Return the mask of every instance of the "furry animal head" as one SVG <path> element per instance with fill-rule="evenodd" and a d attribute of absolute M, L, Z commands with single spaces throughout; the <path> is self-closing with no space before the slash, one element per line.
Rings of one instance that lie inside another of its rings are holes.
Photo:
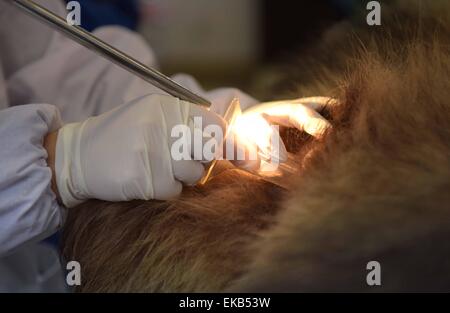
<path fill-rule="evenodd" d="M 320 143 L 315 144 L 298 180 L 296 192 L 292 192 L 275 225 L 257 245 L 253 265 L 233 290 L 248 291 L 440 291 L 450 290 L 450 246 L 446 240 L 450 235 L 450 90 L 450 68 L 449 47 L 437 41 L 430 44 L 416 41 L 404 48 L 404 53 L 366 53 L 356 61 L 355 68 L 343 81 L 340 105 L 329 109 L 333 128 Z M 366 266 L 371 260 L 381 263 L 383 281 L 381 287 L 374 289 L 366 284 Z"/>

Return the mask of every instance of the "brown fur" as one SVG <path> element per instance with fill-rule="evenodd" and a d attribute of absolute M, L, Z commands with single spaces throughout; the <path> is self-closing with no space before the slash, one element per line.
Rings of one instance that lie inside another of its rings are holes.
<path fill-rule="evenodd" d="M 450 61 L 448 39 L 448 10 L 433 11 L 433 5 L 416 24 L 408 22 L 407 33 L 399 34 L 396 23 L 391 40 L 386 40 L 386 34 L 372 34 L 361 49 L 343 48 L 333 61 L 344 65 L 337 73 L 335 68 L 321 70 L 320 83 L 306 90 L 332 90 L 341 103 L 325 112 L 334 126 L 322 140 L 305 143 L 298 155 L 302 168 L 294 189 L 287 195 L 273 185 L 238 170 L 224 172 L 204 188 L 187 189 L 181 199 L 166 203 L 151 202 L 109 203 L 92 201 L 70 212 L 65 231 L 64 254 L 68 259 L 80 261 L 83 271 L 82 291 L 393 291 L 450 291 L 450 285 L 450 142 Z M 368 287 L 366 283 L 366 263 L 373 260 L 380 262 L 382 267 L 382 287 Z M 401 11 L 409 18 L 408 7 Z"/>
<path fill-rule="evenodd" d="M 230 281 L 240 276 L 250 260 L 246 247 L 259 237 L 259 232 L 273 224 L 273 217 L 278 209 L 277 203 L 281 200 L 282 190 L 248 173 L 238 170 L 229 170 L 212 179 L 206 187 L 186 188 L 180 199 L 166 202 L 146 201 L 137 201 L 126 203 L 111 203 L 96 201 L 91 201 L 73 210 L 69 215 L 66 227 L 64 253 L 68 260 L 77 260 L 82 266 L 83 281 L 79 291 L 90 292 L 157 292 L 219 291 L 227 287 Z"/>
<path fill-rule="evenodd" d="M 278 223 L 257 246 L 253 266 L 236 289 L 250 291 L 371 291 L 365 280 L 365 265 L 373 259 L 381 263 L 384 277 L 382 291 L 450 291 L 450 246 L 447 240 L 450 235 L 450 71 L 448 48 L 436 44 L 429 47 L 417 43 L 408 48 L 403 60 L 392 58 L 392 64 L 371 55 L 347 79 L 341 106 L 332 109 L 334 127 L 321 144 L 316 146 L 299 178 L 296 192 L 292 194 L 279 218 Z"/>

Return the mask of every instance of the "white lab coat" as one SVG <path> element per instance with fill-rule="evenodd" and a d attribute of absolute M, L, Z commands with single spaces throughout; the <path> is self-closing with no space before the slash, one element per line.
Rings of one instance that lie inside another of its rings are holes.
<path fill-rule="evenodd" d="M 64 223 L 65 209 L 58 204 L 51 189 L 51 172 L 46 162 L 47 155 L 43 145 L 44 136 L 67 122 L 82 121 L 88 117 L 105 112 L 116 106 L 143 95 L 163 92 L 48 28 L 5 2 L 0 0 L 0 216 L 0 291 L 63 291 L 61 283 L 47 285 L 49 281 L 53 281 L 62 273 L 54 271 L 55 255 L 50 256 L 46 250 L 33 245 L 58 230 Z M 151 66 L 156 67 L 155 57 L 148 45 L 136 34 L 118 27 L 103 27 L 94 33 L 107 42 Z M 194 79 L 187 75 L 178 75 L 174 78 L 186 87 L 211 99 L 217 112 L 223 114 L 227 105 L 234 96 L 239 96 L 244 107 L 256 104 L 255 100 L 234 89 L 221 89 L 205 93 Z M 53 0 L 37 0 L 43 5 L 62 17 L 66 15 L 62 2 Z M 42 260 L 49 262 L 48 273 L 43 272 Z M 47 253 L 44 258 L 41 253 Z"/>

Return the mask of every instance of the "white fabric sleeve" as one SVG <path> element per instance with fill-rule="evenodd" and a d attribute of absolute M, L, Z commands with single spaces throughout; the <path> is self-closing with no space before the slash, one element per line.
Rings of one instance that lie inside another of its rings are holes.
<path fill-rule="evenodd" d="M 8 18 L 0 21 L 0 42 L 3 48 L 0 57 L 2 63 L 9 65 L 5 68 L 7 92 L 11 106 L 32 103 L 53 103 L 57 105 L 65 122 L 80 122 L 89 117 L 104 113 L 122 104 L 149 94 L 166 94 L 164 92 L 82 46 L 45 26 L 10 5 L 3 4 L 8 11 Z M 115 26 L 108 26 L 97 29 L 94 34 L 106 42 L 130 55 L 144 64 L 157 68 L 156 57 L 148 43 L 137 33 Z M 190 75 L 177 75 L 173 78 L 187 88 L 213 101 L 212 110 L 220 115 L 224 113 L 233 98 L 238 96 L 243 109 L 259 102 L 234 88 L 223 88 L 206 92 Z M 62 2 L 51 0 L 38 0 L 43 5 L 59 15 L 64 13 Z M 10 32 L 12 24 L 15 31 Z M 35 42 L 40 43 L 37 48 Z M 24 50 L 31 53 L 24 54 Z"/>
<path fill-rule="evenodd" d="M 51 191 L 51 170 L 47 165 L 47 153 L 43 146 L 43 140 L 46 134 L 57 129 L 62 125 L 57 108 L 53 106 L 44 104 L 32 104 L 8 108 L 0 111 L 0 246 L 0 256 L 8 254 L 21 245 L 28 242 L 42 240 L 56 231 L 62 224 L 65 216 L 63 208 L 57 203 L 55 194 Z"/>
<path fill-rule="evenodd" d="M 56 36 L 44 56 L 22 68 L 8 78 L 7 85 L 9 98 L 11 105 L 18 105 L 30 103 L 53 103 L 58 106 L 64 122 L 80 122 L 89 117 L 104 113 L 126 102 L 126 95 L 132 84 L 137 78 L 132 74 L 66 37 Z M 94 34 L 104 41 L 132 56 L 141 62 L 156 68 L 156 60 L 151 49 L 138 34 L 117 26 L 109 26 L 97 29 Z M 139 96 L 152 93 L 152 86 L 146 82 L 143 92 L 139 92 Z"/>
<path fill-rule="evenodd" d="M 52 43 L 63 37 L 63 36 L 24 12 L 8 1 L 0 1 L 0 48 L 1 46 L 0 60 L 3 64 L 5 77 L 8 77 L 14 73 L 44 56 L 47 51 L 51 49 Z M 33 0 L 38 4 L 42 5 L 47 9 L 60 16 L 67 14 L 63 1 L 53 0 Z"/>

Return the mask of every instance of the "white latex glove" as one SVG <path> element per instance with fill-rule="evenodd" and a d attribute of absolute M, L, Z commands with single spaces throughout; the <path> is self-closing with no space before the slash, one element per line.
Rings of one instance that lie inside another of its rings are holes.
<path fill-rule="evenodd" d="M 242 120 L 259 119 L 263 118 L 265 119 L 283 126 L 296 128 L 318 138 L 323 135 L 323 134 L 327 128 L 331 127 L 331 124 L 317 112 L 326 106 L 336 104 L 336 100 L 328 97 L 310 97 L 298 99 L 278 101 L 262 103 L 258 105 L 251 107 L 244 111 L 243 115 L 244 119 Z"/>
<path fill-rule="evenodd" d="M 164 200 L 178 195 L 182 189 L 182 184 L 193 184 L 203 177 L 204 167 L 200 162 L 192 160 L 174 161 L 171 155 L 171 147 L 174 140 L 171 136 L 173 126 L 183 124 L 193 127 L 192 118 L 202 116 L 203 128 L 214 123 L 225 129 L 226 124 L 221 117 L 199 106 L 164 95 L 150 95 L 136 100 L 81 123 L 68 124 L 59 131 L 56 149 L 56 177 L 58 190 L 66 207 L 73 207 L 88 199 L 98 199 L 110 201 L 126 201 L 136 199 L 155 199 Z"/>
<path fill-rule="evenodd" d="M 287 151 L 277 132 L 271 126 L 269 122 L 273 122 L 280 125 L 299 129 L 315 137 L 320 137 L 331 124 L 317 112 L 326 105 L 335 103 L 335 100 L 325 97 L 314 97 L 309 98 L 262 103 L 249 108 L 237 119 L 231 130 L 240 141 L 246 143 L 247 147 L 252 147 L 260 152 L 260 156 L 264 159 L 276 160 L 276 162 L 284 162 L 287 158 Z M 249 169 L 255 169 L 260 167 L 265 163 L 244 161 L 236 164 L 241 167 Z M 273 140 L 278 138 L 277 146 L 273 144 Z"/>

